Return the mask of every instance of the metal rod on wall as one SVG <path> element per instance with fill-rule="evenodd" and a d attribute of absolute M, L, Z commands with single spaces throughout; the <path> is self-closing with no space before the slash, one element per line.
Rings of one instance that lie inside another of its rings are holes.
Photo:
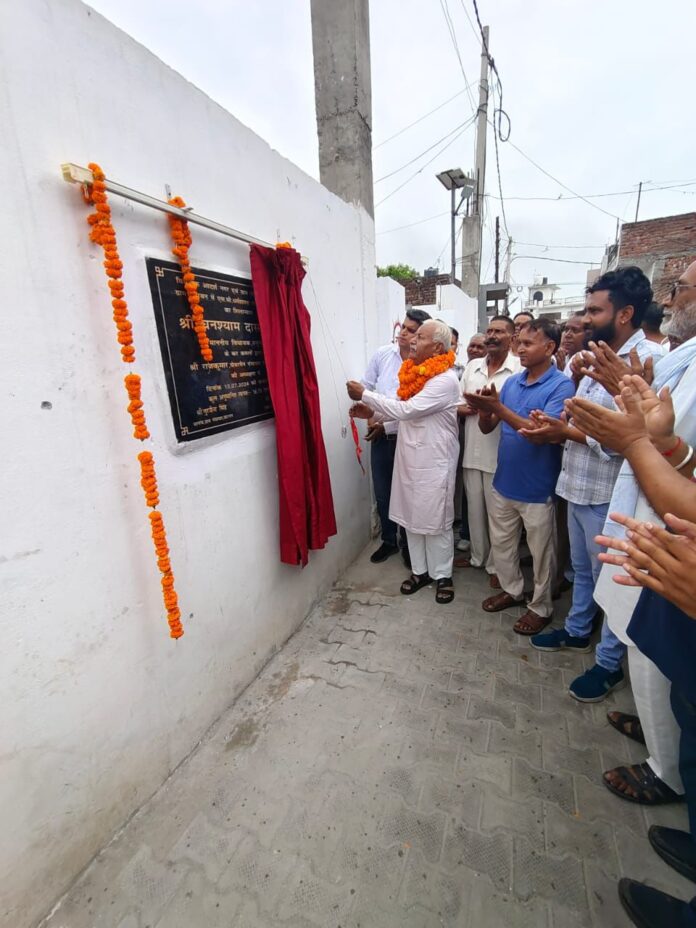
<path fill-rule="evenodd" d="M 274 249 L 275 245 L 209 219 L 199 215 L 188 209 L 181 209 L 173 206 L 168 203 L 107 179 L 105 184 L 108 191 L 124 198 L 165 213 L 175 215 L 189 222 L 203 227 L 236 240 L 250 244 L 256 244 Z M 89 185 L 93 183 L 93 175 L 89 169 L 72 163 L 63 163 L 61 167 L 63 178 L 66 182 Z M 307 262 L 306 258 L 302 256 L 303 263 Z"/>

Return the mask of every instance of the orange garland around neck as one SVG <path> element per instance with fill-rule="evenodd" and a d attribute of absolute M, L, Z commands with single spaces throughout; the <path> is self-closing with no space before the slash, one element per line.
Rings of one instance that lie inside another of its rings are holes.
<path fill-rule="evenodd" d="M 417 365 L 411 358 L 404 361 L 400 368 L 398 376 L 400 385 L 398 389 L 397 394 L 401 400 L 408 400 L 421 391 L 425 385 L 431 378 L 449 370 L 455 363 L 455 352 L 449 352 L 431 357 Z"/>

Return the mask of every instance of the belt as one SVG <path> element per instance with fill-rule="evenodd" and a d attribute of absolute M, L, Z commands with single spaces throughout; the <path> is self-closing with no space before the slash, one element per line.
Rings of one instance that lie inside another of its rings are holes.
<path fill-rule="evenodd" d="M 392 434 L 390 433 L 385 433 L 385 438 L 390 441 L 396 441 L 398 436 L 397 432 Z"/>

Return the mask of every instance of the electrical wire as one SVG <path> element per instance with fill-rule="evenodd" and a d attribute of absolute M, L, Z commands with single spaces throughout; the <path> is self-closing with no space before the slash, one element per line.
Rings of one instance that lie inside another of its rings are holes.
<path fill-rule="evenodd" d="M 466 18 L 478 43 L 480 37 L 475 27 L 468 11 L 466 7 L 465 0 L 459 0 Z"/>
<path fill-rule="evenodd" d="M 472 113 L 476 114 L 477 110 L 470 88 L 471 85 L 466 74 L 463 64 L 462 58 L 457 40 L 453 22 L 449 10 L 447 0 L 440 0 L 440 4 L 459 64 L 464 80 L 466 89 L 472 109 Z"/>
<path fill-rule="evenodd" d="M 464 121 L 416 156 L 409 161 L 385 175 L 375 180 L 375 184 L 390 178 L 410 166 L 438 145 L 449 138 L 456 132 L 461 129 L 467 129 L 473 122 L 476 117 L 469 117 L 469 119 Z"/>
<path fill-rule="evenodd" d="M 432 219 L 440 218 L 446 215 L 450 215 L 450 211 L 448 210 L 443 212 L 397 227 L 376 232 L 376 235 L 381 235 L 390 233 L 413 227 L 434 220 Z"/>
<path fill-rule="evenodd" d="M 506 200 L 529 201 L 566 202 L 576 199 L 587 200 L 617 196 L 621 196 L 638 193 L 637 189 L 625 190 L 584 195 L 576 194 L 564 197 L 562 193 L 557 196 L 506 196 Z M 669 185 L 667 186 L 643 188 L 643 193 L 681 188 L 688 185 L 683 184 L 678 186 Z M 495 199 L 500 199 L 492 194 L 484 194 L 485 197 L 489 197 Z M 570 189 L 560 182 L 555 181 L 569 191 Z M 544 170 L 539 168 L 554 180 L 556 180 Z M 606 213 L 614 218 L 620 218 L 610 213 Z M 688 191 L 691 193 L 696 193 L 696 191 Z M 690 185 L 696 185 L 695 181 Z"/>
<path fill-rule="evenodd" d="M 515 244 L 530 247 L 550 248 L 571 249 L 603 248 L 607 247 L 605 243 L 601 244 L 581 245 L 576 245 L 548 244 L 524 242 L 520 241 L 515 241 Z"/>
<path fill-rule="evenodd" d="M 381 205 L 402 189 L 424 170 L 428 166 L 464 134 L 468 126 L 465 126 L 462 130 L 449 141 L 415 172 L 397 187 L 375 204 L 375 209 Z"/>
<path fill-rule="evenodd" d="M 594 266 L 598 264 L 598 261 L 579 261 L 568 259 L 564 259 L 545 257 L 541 255 L 514 255 L 511 260 L 522 259 L 528 259 L 538 261 L 547 261 L 555 263 L 565 263 L 589 266 Z"/>
<path fill-rule="evenodd" d="M 392 135 L 375 145 L 373 145 L 373 151 L 381 147 L 396 138 L 428 117 L 441 109 L 466 92 L 467 88 L 465 87 L 431 110 L 421 116 Z"/>

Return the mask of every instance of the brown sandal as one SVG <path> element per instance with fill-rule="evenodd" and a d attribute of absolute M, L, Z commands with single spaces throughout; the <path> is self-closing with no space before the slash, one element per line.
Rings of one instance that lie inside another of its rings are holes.
<path fill-rule="evenodd" d="M 542 617 L 529 609 L 524 615 L 520 617 L 513 627 L 513 631 L 520 635 L 527 636 L 531 636 L 539 633 L 550 624 L 552 620 L 552 616 L 546 617 Z"/>
<path fill-rule="evenodd" d="M 489 613 L 499 612 L 511 607 L 517 607 L 525 604 L 524 597 L 516 599 L 509 594 L 503 591 L 486 599 L 482 604 L 482 609 Z"/>
<path fill-rule="evenodd" d="M 461 556 L 454 558 L 453 565 L 457 568 L 472 568 L 470 556 Z"/>
<path fill-rule="evenodd" d="M 645 740 L 640 720 L 638 716 L 615 711 L 611 711 L 607 713 L 607 720 L 616 730 L 640 744 L 645 745 Z"/>
<path fill-rule="evenodd" d="M 604 773 L 602 779 L 604 784 L 612 793 L 625 800 L 636 803 L 653 806 L 672 803 L 685 802 L 685 797 L 676 793 L 663 781 L 657 776 L 647 762 L 628 767 L 624 765 Z M 633 796 L 614 785 L 607 777 L 609 773 L 618 774 L 623 784 L 631 788 Z"/>

